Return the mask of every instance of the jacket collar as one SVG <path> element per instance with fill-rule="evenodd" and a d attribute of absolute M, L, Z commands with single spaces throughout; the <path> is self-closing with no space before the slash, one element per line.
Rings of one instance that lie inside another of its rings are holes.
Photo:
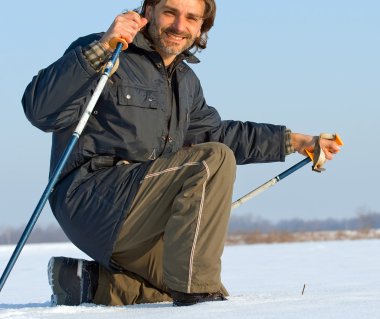
<path fill-rule="evenodd" d="M 133 46 L 134 45 L 139 48 L 149 52 L 156 52 L 151 42 L 146 35 L 145 36 L 143 32 L 138 32 L 135 37 L 133 42 Z M 200 60 L 192 53 L 188 50 L 186 50 L 177 57 L 178 58 L 182 60 L 184 60 L 189 63 L 200 63 Z"/>

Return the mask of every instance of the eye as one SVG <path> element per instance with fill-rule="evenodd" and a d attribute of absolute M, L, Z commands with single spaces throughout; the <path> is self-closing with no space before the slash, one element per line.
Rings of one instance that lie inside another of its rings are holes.
<path fill-rule="evenodd" d="M 190 17 L 189 15 L 187 19 L 192 22 L 198 23 L 201 19 L 200 17 L 191 15 Z"/>
<path fill-rule="evenodd" d="M 174 12 L 169 10 L 165 10 L 163 13 L 168 16 L 173 16 L 176 14 Z"/>

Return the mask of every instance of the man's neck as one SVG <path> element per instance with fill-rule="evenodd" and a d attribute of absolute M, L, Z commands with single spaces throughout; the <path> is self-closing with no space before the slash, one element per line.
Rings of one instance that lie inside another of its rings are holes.
<path fill-rule="evenodd" d="M 175 61 L 176 57 L 176 56 L 165 57 L 164 54 L 163 54 L 157 50 L 155 50 L 159 53 L 163 60 L 165 67 L 167 67 L 167 68 Z"/>

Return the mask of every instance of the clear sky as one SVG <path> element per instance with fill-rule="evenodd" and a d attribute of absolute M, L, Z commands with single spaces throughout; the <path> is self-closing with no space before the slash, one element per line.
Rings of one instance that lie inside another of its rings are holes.
<path fill-rule="evenodd" d="M 297 217 L 308 219 L 333 217 L 338 218 L 353 217 L 360 211 L 380 211 L 378 130 L 380 126 L 380 2 L 376 0 L 322 0 L 318 1 L 296 0 L 233 0 L 217 0 L 218 10 L 216 23 L 209 35 L 209 47 L 197 56 L 203 61 L 194 68 L 202 82 L 207 102 L 218 109 L 223 119 L 231 119 L 282 124 L 297 132 L 316 134 L 323 132 L 338 132 L 346 144 L 335 160 L 326 165 L 327 171 L 322 174 L 313 173 L 309 165 L 238 209 L 234 214 L 248 214 L 274 220 Z M 20 101 L 25 87 L 38 71 L 58 59 L 68 45 L 79 36 L 107 29 L 116 15 L 124 9 L 138 7 L 141 1 L 66 0 L 61 2 L 42 0 L 29 1 L 7 1 L 2 4 L 0 58 L 2 62 L 0 76 L 0 100 L 2 113 L 0 131 L 1 152 L 0 161 L 0 202 L 1 226 L 23 226 L 28 221 L 47 183 L 51 136 L 36 129 L 25 118 Z M 290 155 L 284 163 L 250 165 L 238 168 L 234 199 L 238 198 L 302 159 L 301 155 Z M 47 208 L 40 218 L 38 225 L 47 225 L 55 221 Z"/>

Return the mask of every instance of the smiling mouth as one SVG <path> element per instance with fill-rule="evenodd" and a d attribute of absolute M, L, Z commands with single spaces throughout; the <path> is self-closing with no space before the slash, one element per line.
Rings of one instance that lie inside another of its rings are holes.
<path fill-rule="evenodd" d="M 165 32 L 167 38 L 172 41 L 177 42 L 179 42 L 187 38 L 187 36 L 180 35 L 169 32 Z"/>

